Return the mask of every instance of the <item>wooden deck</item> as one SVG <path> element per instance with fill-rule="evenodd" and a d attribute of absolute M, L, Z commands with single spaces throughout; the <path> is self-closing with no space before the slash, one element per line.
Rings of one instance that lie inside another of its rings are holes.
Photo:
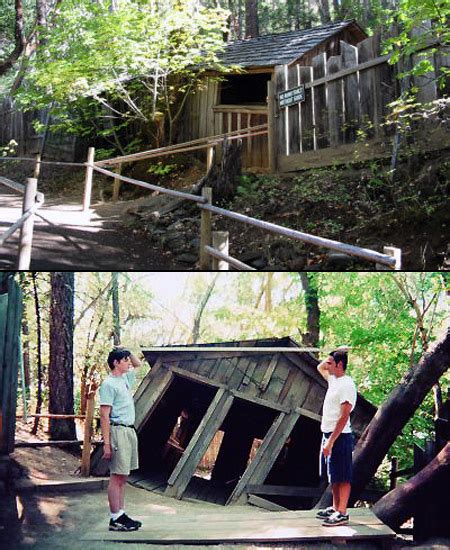
<path fill-rule="evenodd" d="M 384 548 L 389 547 L 396 533 L 385 525 L 368 509 L 350 509 L 350 524 L 331 528 L 322 526 L 321 521 L 315 518 L 316 511 L 261 512 L 250 508 L 241 508 L 238 513 L 231 507 L 219 511 L 200 515 L 187 514 L 171 516 L 163 515 L 148 517 L 140 517 L 144 526 L 136 532 L 124 533 L 108 531 L 103 519 L 93 531 L 87 533 L 82 537 L 82 541 L 106 541 L 144 543 L 169 545 L 178 544 L 249 543 L 269 543 L 300 542 L 304 543 L 327 542 L 377 542 Z"/>

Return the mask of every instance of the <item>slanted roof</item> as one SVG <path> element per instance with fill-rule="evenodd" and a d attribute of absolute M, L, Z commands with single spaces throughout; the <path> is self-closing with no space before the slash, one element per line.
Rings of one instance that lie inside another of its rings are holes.
<path fill-rule="evenodd" d="M 225 50 L 220 56 L 222 63 L 227 66 L 238 65 L 243 68 L 254 67 L 265 67 L 292 63 L 320 44 L 346 28 L 351 26 L 355 28 L 362 40 L 366 35 L 353 19 L 340 22 L 329 24 L 309 29 L 288 32 L 235 41 L 228 44 Z"/>

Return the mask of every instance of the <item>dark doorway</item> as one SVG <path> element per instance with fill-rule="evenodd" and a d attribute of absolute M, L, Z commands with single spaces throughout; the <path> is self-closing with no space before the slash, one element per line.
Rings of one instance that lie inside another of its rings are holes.
<path fill-rule="evenodd" d="M 258 74 L 254 74 L 232 75 L 226 76 L 220 85 L 220 105 L 250 105 L 254 104 L 258 105 L 267 103 L 267 84 L 271 79 L 271 73 L 262 73 Z"/>

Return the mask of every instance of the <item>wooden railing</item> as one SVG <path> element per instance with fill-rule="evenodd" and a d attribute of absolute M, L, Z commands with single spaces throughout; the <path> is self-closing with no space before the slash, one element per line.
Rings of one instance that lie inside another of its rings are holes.
<path fill-rule="evenodd" d="M 0 177 L 0 184 L 12 189 L 23 194 L 22 212 L 22 216 L 5 231 L 0 237 L 0 247 L 19 229 L 21 230 L 19 244 L 18 262 L 17 266 L 19 270 L 28 270 L 30 266 L 34 224 L 34 215 L 44 202 L 44 195 L 37 191 L 37 178 L 28 178 L 26 186 L 3 177 Z"/>
<path fill-rule="evenodd" d="M 384 247 L 383 253 L 302 232 L 213 206 L 212 188 L 203 188 L 201 196 L 165 188 L 122 175 L 122 167 L 125 163 L 184 152 L 206 149 L 207 155 L 207 167 L 211 169 L 214 147 L 221 145 L 224 139 L 233 140 L 244 140 L 268 133 L 268 126 L 265 124 L 225 133 L 166 147 L 95 162 L 95 148 L 89 148 L 87 163 L 82 164 L 70 163 L 54 163 L 86 166 L 83 210 L 87 212 L 90 208 L 94 171 L 114 178 L 114 195 L 117 199 L 120 182 L 125 182 L 164 194 L 197 203 L 201 211 L 200 242 L 200 256 L 199 267 L 203 270 L 228 270 L 230 266 L 242 271 L 254 271 L 254 268 L 229 255 L 228 233 L 212 231 L 212 214 L 223 216 L 294 240 L 344 253 L 376 264 L 376 269 L 384 269 L 401 270 L 401 250 L 393 247 Z M 42 203 L 37 201 L 35 205 L 27 208 L 27 217 L 31 216 Z M 115 167 L 115 173 L 105 167 Z M 20 159 L 32 161 L 37 163 L 36 159 Z M 43 195 L 39 193 L 35 197 L 41 197 L 43 202 Z M 21 267 L 28 270 L 30 258 L 28 258 L 28 267 Z M 23 223 L 22 218 L 17 223 Z M 42 161 L 50 164 L 54 162 Z M 22 188 L 20 184 L 14 184 Z"/>
<path fill-rule="evenodd" d="M 220 144 L 224 138 L 231 139 L 248 139 L 256 135 L 262 135 L 268 133 L 267 124 L 235 131 L 228 134 L 218 135 L 206 138 L 202 138 L 186 143 L 96 162 L 94 160 L 94 149 L 90 150 L 90 159 L 86 179 L 86 189 L 85 196 L 91 197 L 92 177 L 94 171 L 110 176 L 117 181 L 123 181 L 129 183 L 168 195 L 196 202 L 201 210 L 200 241 L 200 256 L 199 267 L 203 270 L 228 270 L 230 265 L 238 270 L 256 270 L 228 254 L 228 235 L 221 232 L 212 232 L 212 214 L 220 215 L 291 239 L 341 252 L 376 264 L 376 269 L 390 269 L 397 270 L 401 269 L 401 250 L 393 247 L 384 247 L 383 253 L 321 237 L 316 236 L 260 220 L 235 212 L 213 206 L 212 188 L 203 188 L 201 196 L 174 190 L 167 189 L 145 182 L 124 176 L 120 173 L 107 170 L 104 166 L 115 165 L 121 168 L 124 162 L 153 158 L 163 155 L 202 149 L 208 149 L 208 159 L 212 158 L 211 152 L 214 147 Z M 85 200 L 85 207 L 89 207 L 88 201 Z"/>

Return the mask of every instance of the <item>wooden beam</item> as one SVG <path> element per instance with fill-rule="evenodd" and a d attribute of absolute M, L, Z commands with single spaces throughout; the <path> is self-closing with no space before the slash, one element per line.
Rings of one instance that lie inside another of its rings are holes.
<path fill-rule="evenodd" d="M 174 496 L 180 500 L 198 464 L 206 451 L 214 436 L 220 427 L 230 409 L 233 402 L 234 398 L 229 392 L 224 389 L 219 389 L 209 407 L 192 438 L 189 444 L 171 475 L 168 481 L 168 485 L 165 492 L 166 496 Z"/>
<path fill-rule="evenodd" d="M 142 352 L 156 353 L 157 352 L 235 352 L 233 351 L 246 352 L 269 353 L 276 352 L 290 353 L 321 352 L 332 351 L 337 348 L 322 348 L 324 349 L 309 347 L 267 347 L 263 346 L 259 347 L 253 346 L 208 346 L 158 346 L 146 348 L 142 347 Z"/>
<path fill-rule="evenodd" d="M 141 394 L 139 398 L 135 403 L 136 415 L 135 426 L 137 431 L 139 432 L 153 412 L 164 394 L 172 383 L 173 373 L 163 367 L 158 370 L 154 379 Z"/>
<path fill-rule="evenodd" d="M 265 392 L 269 384 L 274 371 L 280 359 L 280 357 L 279 353 L 275 353 L 264 375 L 263 379 L 260 384 L 260 390 L 263 394 Z"/>
<path fill-rule="evenodd" d="M 255 506 L 271 511 L 287 511 L 288 509 L 282 506 L 277 504 L 255 495 L 250 494 L 248 498 L 248 503 Z"/>

